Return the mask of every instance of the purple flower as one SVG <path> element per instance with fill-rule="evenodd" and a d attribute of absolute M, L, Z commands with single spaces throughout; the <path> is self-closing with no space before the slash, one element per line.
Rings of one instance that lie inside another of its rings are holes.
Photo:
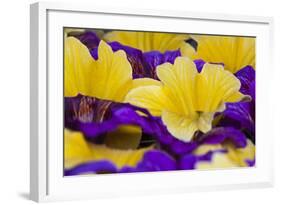
<path fill-rule="evenodd" d="M 156 74 L 156 68 L 157 66 L 167 62 L 174 64 L 174 59 L 175 61 L 176 57 L 181 56 L 180 50 L 176 50 L 174 51 L 167 51 L 164 53 L 160 53 L 159 51 L 155 51 L 147 52 L 143 54 L 144 62 L 146 68 L 149 72 L 149 77 L 156 79 L 158 79 L 157 75 Z"/>
<path fill-rule="evenodd" d="M 78 130 L 82 132 L 88 140 L 101 140 L 102 135 L 115 130 L 122 125 L 134 125 L 140 127 L 144 136 L 148 137 L 153 142 L 159 145 L 161 149 L 165 150 L 173 155 L 180 155 L 192 152 L 196 148 L 197 144 L 196 142 L 182 142 L 171 135 L 159 117 L 154 117 L 145 109 L 125 103 L 119 103 L 101 100 L 94 98 L 79 95 L 78 97 L 65 98 L 65 127 L 69 128 L 73 130 Z"/>

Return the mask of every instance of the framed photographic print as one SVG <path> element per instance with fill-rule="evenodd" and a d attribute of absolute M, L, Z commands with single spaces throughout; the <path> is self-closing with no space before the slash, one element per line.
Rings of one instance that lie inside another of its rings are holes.
<path fill-rule="evenodd" d="M 271 97 L 267 91 L 270 90 L 272 32 L 272 19 L 267 17 L 258 17 L 146 10 L 98 8 L 94 5 L 84 5 L 48 3 L 36 3 L 31 6 L 31 134 L 31 199 L 37 201 L 63 200 L 134 195 L 140 194 L 163 193 L 271 186 L 273 182 L 272 149 L 273 138 L 270 129 L 271 112 L 263 108 L 271 106 Z"/>

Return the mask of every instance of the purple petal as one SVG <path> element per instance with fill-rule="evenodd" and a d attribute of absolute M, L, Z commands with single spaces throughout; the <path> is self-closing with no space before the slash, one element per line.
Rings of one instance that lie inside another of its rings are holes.
<path fill-rule="evenodd" d="M 174 64 L 174 60 L 179 56 L 181 56 L 181 54 L 179 50 L 174 50 L 176 51 L 167 51 L 164 53 L 160 53 L 159 51 L 155 51 L 147 52 L 143 54 L 144 62 L 146 69 L 149 71 L 150 75 L 151 78 L 158 79 L 156 73 L 156 68 L 157 66 L 167 62 Z"/>
<path fill-rule="evenodd" d="M 143 65 L 143 56 L 141 51 L 137 49 L 127 46 L 125 46 L 117 42 L 112 42 L 110 43 L 109 44 L 114 52 L 120 50 L 122 50 L 126 52 L 128 61 L 129 61 L 131 65 L 133 70 L 133 74 L 134 78 L 147 77 L 149 77 L 147 71 Z"/>
<path fill-rule="evenodd" d="M 241 84 L 240 92 L 247 95 L 250 95 L 252 99 L 250 102 L 226 103 L 226 109 L 220 115 L 220 119 L 217 126 L 221 126 L 226 127 L 230 126 L 243 131 L 252 142 L 255 143 L 255 70 L 251 66 L 247 66 L 236 72 L 235 76 L 240 80 Z"/>
<path fill-rule="evenodd" d="M 250 159 L 246 160 L 245 160 L 249 167 L 251 167 L 255 166 L 255 159 L 253 160 L 248 160 Z"/>
<path fill-rule="evenodd" d="M 197 157 L 195 155 L 189 154 L 188 155 L 184 155 L 183 157 L 178 160 L 178 163 L 179 169 L 183 170 L 187 170 L 194 169 L 195 167 L 195 165 L 197 161 Z"/>
<path fill-rule="evenodd" d="M 205 61 L 201 59 L 196 59 L 198 60 L 194 60 L 194 62 L 196 66 L 198 72 L 201 72 L 203 67 L 205 63 Z"/>
<path fill-rule="evenodd" d="M 200 73 L 201 72 L 203 68 L 205 63 L 207 63 L 203 60 L 201 59 L 198 59 L 194 60 L 194 62 L 196 66 L 198 72 Z M 224 63 L 208 62 L 211 64 L 215 64 L 224 66 Z"/>
<path fill-rule="evenodd" d="M 109 44 L 114 52 L 119 51 L 117 50 L 122 50 L 126 53 L 128 61 L 129 61 L 132 67 L 133 71 L 133 76 L 134 78 L 145 77 L 149 77 L 148 71 L 145 68 L 143 64 L 143 56 L 141 50 L 136 49 L 128 46 L 123 45 L 118 42 L 111 42 L 107 44 Z M 97 60 L 98 58 L 98 49 L 97 47 L 90 49 L 90 52 L 93 58 Z"/>
<path fill-rule="evenodd" d="M 176 160 L 171 157 L 171 156 L 164 152 L 156 150 L 151 150 L 153 151 L 147 151 L 144 155 L 142 160 L 138 163 L 136 167 L 125 167 L 120 170 L 120 172 L 142 172 L 161 171 L 165 171 L 176 170 L 177 166 Z"/>
<path fill-rule="evenodd" d="M 252 66 L 247 66 L 243 68 L 234 74 L 240 80 L 241 84 L 241 86 L 240 91 L 244 94 L 251 95 L 252 98 L 255 99 L 255 71 Z"/>
<path fill-rule="evenodd" d="M 65 97 L 64 100 L 65 122 L 66 127 L 73 128 L 72 126 L 75 121 L 84 122 L 95 122 L 97 123 L 102 121 L 107 118 L 108 118 L 109 112 L 109 108 L 113 102 L 105 100 L 99 100 L 98 98 L 83 96 L 84 95 L 79 95 L 75 97 Z"/>
<path fill-rule="evenodd" d="M 219 149 L 221 150 L 210 151 L 205 154 L 197 156 L 198 155 L 189 154 L 182 156 L 178 161 L 178 168 L 181 170 L 186 170 L 195 169 L 196 163 L 201 162 L 211 162 L 212 158 L 215 153 L 224 153 L 228 152 L 224 149 Z"/>
<path fill-rule="evenodd" d="M 167 153 L 155 150 L 151 151 L 149 151 L 144 154 L 143 159 L 137 166 L 137 169 L 141 171 L 162 171 L 175 170 L 176 168 L 176 161 L 170 156 Z"/>
<path fill-rule="evenodd" d="M 75 175 L 91 173 L 113 173 L 117 172 L 117 169 L 114 164 L 108 161 L 104 160 L 100 161 L 94 161 L 81 164 L 70 169 L 66 169 L 64 172 L 64 176 L 68 176 Z"/>
<path fill-rule="evenodd" d="M 254 143 L 255 139 L 255 112 L 254 110 L 255 108 L 252 103 L 245 102 L 242 102 L 238 103 L 228 103 L 226 106 L 226 110 L 221 114 L 221 118 L 217 126 L 227 127 L 230 126 L 237 129 L 245 132 Z"/>
<path fill-rule="evenodd" d="M 244 148 L 247 144 L 246 137 L 243 132 L 240 131 L 231 127 L 218 127 L 220 128 L 215 128 L 203 135 L 198 140 L 200 144 L 220 144 L 224 142 L 229 141 L 233 143 L 237 148 Z"/>
<path fill-rule="evenodd" d="M 99 45 L 100 39 L 96 34 L 96 33 L 91 31 L 87 31 L 81 34 L 77 35 L 74 36 L 77 38 L 90 50 L 97 47 Z"/>

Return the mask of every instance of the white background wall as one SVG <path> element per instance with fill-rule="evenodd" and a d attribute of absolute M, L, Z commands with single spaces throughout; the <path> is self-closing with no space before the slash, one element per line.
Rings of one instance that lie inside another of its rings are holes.
<path fill-rule="evenodd" d="M 27 0 L 7 0 L 1 2 L 0 23 L 1 21 L 0 34 L 0 148 L 0 204 L 31 204 L 32 202 L 27 200 L 29 189 L 29 4 L 35 2 Z M 281 204 L 281 144 L 279 127 L 281 126 L 280 119 L 280 100 L 281 64 L 280 59 L 281 43 L 281 6 L 278 5 L 279 0 L 264 0 L 260 1 L 234 0 L 229 1 L 223 0 L 198 0 L 194 1 L 182 0 L 105 0 L 100 1 L 96 0 L 90 1 L 101 6 L 136 8 L 142 8 L 207 12 L 239 14 L 269 16 L 273 16 L 275 21 L 275 26 L 274 31 L 275 37 L 274 41 L 275 63 L 275 72 L 272 78 L 276 83 L 275 119 L 272 123 L 272 127 L 275 131 L 275 187 L 266 189 L 241 190 L 231 191 L 198 193 L 194 193 L 160 196 L 151 196 L 128 198 L 122 198 L 107 200 L 86 201 L 80 202 L 68 202 L 65 204 L 159 204 L 225 204 L 229 205 L 236 204 Z M 271 72 L 273 68 L 267 67 L 268 71 Z"/>

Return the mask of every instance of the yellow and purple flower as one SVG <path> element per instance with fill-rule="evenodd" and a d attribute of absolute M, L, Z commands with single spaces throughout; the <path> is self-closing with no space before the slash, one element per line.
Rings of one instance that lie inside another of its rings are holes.
<path fill-rule="evenodd" d="M 248 96 L 243 95 L 239 90 L 241 85 L 240 81 L 231 73 L 228 71 L 224 70 L 223 66 L 214 64 L 205 64 L 201 72 L 198 72 L 195 64 L 190 59 L 183 57 L 177 57 L 173 66 L 171 63 L 165 63 L 157 67 L 157 75 L 161 82 L 161 85 L 141 86 L 131 90 L 126 97 L 126 101 L 135 105 L 148 109 L 154 116 L 160 116 L 171 134 L 183 141 L 190 141 L 193 137 L 195 132 L 199 130 L 205 132 L 211 130 L 213 117 L 216 112 L 222 112 L 225 108 L 225 103 L 230 102 L 237 102 L 245 100 Z"/>
<path fill-rule="evenodd" d="M 65 31 L 64 68 L 64 176 L 84 174 L 119 173 L 225 168 L 255 166 L 255 42 L 254 38 L 210 36 L 166 33 L 113 31 L 101 30 L 69 29 Z"/>

